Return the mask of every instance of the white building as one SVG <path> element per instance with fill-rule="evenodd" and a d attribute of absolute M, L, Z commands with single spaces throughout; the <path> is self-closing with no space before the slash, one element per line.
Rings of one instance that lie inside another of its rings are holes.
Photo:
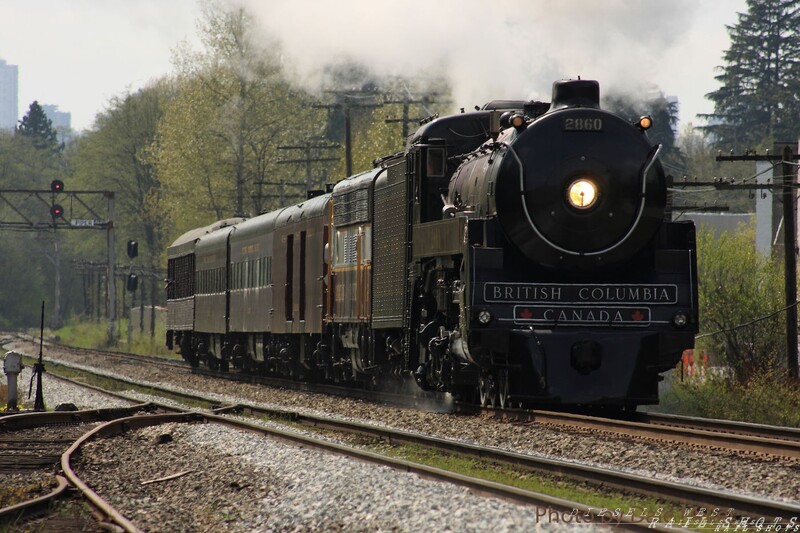
<path fill-rule="evenodd" d="M 18 65 L 8 65 L 5 60 L 0 59 L 0 129 L 12 130 L 16 127 L 18 120 Z"/>

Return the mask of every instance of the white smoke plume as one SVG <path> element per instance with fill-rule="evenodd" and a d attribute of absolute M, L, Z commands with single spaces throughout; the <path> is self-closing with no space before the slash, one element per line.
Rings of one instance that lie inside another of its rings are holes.
<path fill-rule="evenodd" d="M 642 0 L 575 0 L 567 1 L 537 0 L 501 0 L 494 2 L 471 0 L 268 0 L 238 0 L 256 16 L 265 33 L 282 43 L 285 64 L 310 86 L 319 80 L 322 66 L 348 59 L 362 63 L 380 75 L 411 77 L 432 72 L 447 78 L 453 87 L 455 107 L 476 105 L 497 98 L 524 98 L 549 100 L 552 81 L 564 78 L 598 79 L 602 92 L 633 93 L 659 83 L 659 67 L 684 41 L 691 21 L 703 4 L 691 0 L 653 2 Z"/>

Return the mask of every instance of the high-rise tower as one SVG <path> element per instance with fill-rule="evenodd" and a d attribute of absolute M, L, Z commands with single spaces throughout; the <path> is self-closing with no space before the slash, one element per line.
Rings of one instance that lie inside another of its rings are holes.
<path fill-rule="evenodd" d="M 18 65 L 8 65 L 5 60 L 0 59 L 0 129 L 15 129 L 18 119 Z"/>

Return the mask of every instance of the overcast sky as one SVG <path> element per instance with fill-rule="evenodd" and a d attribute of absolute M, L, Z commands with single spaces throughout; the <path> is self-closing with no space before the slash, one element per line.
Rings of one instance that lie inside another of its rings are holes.
<path fill-rule="evenodd" d="M 730 42 L 724 25 L 736 23 L 736 12 L 745 10 L 746 0 L 572 0 L 564 3 L 551 0 L 335 0 L 240 0 L 256 13 L 263 33 L 282 42 L 284 61 L 297 79 L 312 85 L 321 65 L 344 56 L 364 62 L 379 73 L 411 76 L 417 72 L 447 76 L 453 83 L 456 107 L 469 107 L 494 98 L 531 98 L 549 100 L 550 86 L 555 79 L 575 77 L 600 80 L 602 91 L 612 89 L 637 93 L 654 84 L 667 95 L 679 98 L 682 122 L 697 122 L 694 115 L 714 110 L 703 95 L 719 87 L 712 76 Z M 70 112 L 74 129 L 91 128 L 96 114 L 104 109 L 111 97 L 136 90 L 151 80 L 171 73 L 174 49 L 181 40 L 199 48 L 196 21 L 201 11 L 196 0 L 0 0 L 0 58 L 19 67 L 19 112 L 21 117 L 34 99 Z"/>

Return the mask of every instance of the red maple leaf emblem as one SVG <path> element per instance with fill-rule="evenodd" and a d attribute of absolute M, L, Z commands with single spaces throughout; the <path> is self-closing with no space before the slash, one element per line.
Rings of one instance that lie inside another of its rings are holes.
<path fill-rule="evenodd" d="M 523 308 L 519 313 L 520 317 L 525 320 L 531 319 L 533 316 L 533 314 L 531 310 L 527 308 Z"/>
<path fill-rule="evenodd" d="M 641 311 L 637 309 L 633 314 L 632 312 L 631 318 L 635 321 L 642 321 L 645 317 L 645 316 Z"/>

